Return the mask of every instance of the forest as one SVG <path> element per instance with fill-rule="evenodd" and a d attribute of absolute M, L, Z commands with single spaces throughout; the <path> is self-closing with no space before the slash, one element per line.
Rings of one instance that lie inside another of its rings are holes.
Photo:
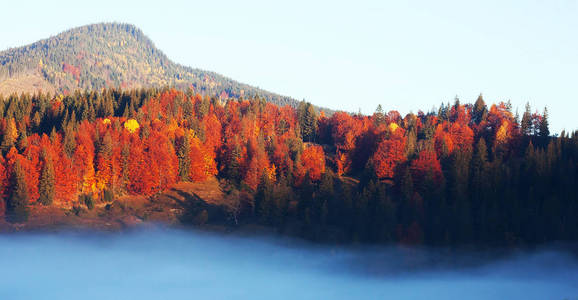
<path fill-rule="evenodd" d="M 123 195 L 155 195 L 182 181 L 201 182 L 214 176 L 226 184 L 236 201 L 226 207 L 228 214 L 225 221 L 232 226 L 255 224 L 272 228 L 281 233 L 293 232 L 310 240 L 367 243 L 400 243 L 410 245 L 528 245 L 578 239 L 578 132 L 550 134 L 546 108 L 540 113 L 527 106 L 520 117 L 508 103 L 486 104 L 481 94 L 474 104 L 444 103 L 436 110 L 403 116 L 394 110 L 385 112 L 380 105 L 372 115 L 320 112 L 311 103 L 301 102 L 298 107 L 278 106 L 258 97 L 225 99 L 167 88 L 159 89 L 105 89 L 100 92 L 77 92 L 66 95 L 32 94 L 13 95 L 0 99 L 0 196 L 0 216 L 13 224 L 26 222 L 31 206 L 54 206 L 69 210 L 81 207 L 89 209 L 96 203 L 108 203 Z"/>

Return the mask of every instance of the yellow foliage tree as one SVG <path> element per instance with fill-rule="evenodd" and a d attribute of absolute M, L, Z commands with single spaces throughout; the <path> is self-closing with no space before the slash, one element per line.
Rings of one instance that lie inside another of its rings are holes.
<path fill-rule="evenodd" d="M 14 118 L 12 118 L 8 121 L 9 123 L 7 127 L 7 131 L 6 134 L 11 136 L 9 137 L 13 139 L 14 140 L 16 140 L 18 136 L 18 132 L 16 124 Z"/>
<path fill-rule="evenodd" d="M 496 134 L 496 142 L 499 143 L 504 143 L 507 141 L 508 137 L 508 122 L 504 120 L 498 130 Z"/>
<path fill-rule="evenodd" d="M 128 119 L 124 124 L 125 129 L 129 131 L 130 133 L 134 133 L 140 126 L 138 122 L 134 119 Z"/>
<path fill-rule="evenodd" d="M 276 180 L 276 166 L 273 164 L 271 164 L 271 165 L 265 168 L 264 173 L 271 182 L 275 182 Z"/>

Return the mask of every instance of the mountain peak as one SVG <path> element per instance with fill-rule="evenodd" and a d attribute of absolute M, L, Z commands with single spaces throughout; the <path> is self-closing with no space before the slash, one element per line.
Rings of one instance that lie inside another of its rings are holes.
<path fill-rule="evenodd" d="M 130 88 L 171 86 L 182 89 L 192 88 L 195 92 L 218 98 L 259 96 L 280 105 L 288 104 L 295 106 L 298 102 L 290 98 L 271 93 L 249 85 L 240 83 L 213 72 L 182 66 L 171 61 L 163 52 L 156 48 L 153 42 L 135 25 L 123 23 L 97 23 L 70 29 L 59 34 L 23 47 L 10 49 L 0 52 L 0 94 L 6 94 L 38 91 L 67 94 L 77 90 L 100 90 L 104 88 Z"/>
<path fill-rule="evenodd" d="M 142 41 L 151 42 L 142 31 L 143 30 L 132 24 L 126 23 L 108 22 L 103 23 L 98 23 L 90 24 L 74 28 L 61 33 L 60 35 L 77 35 L 82 33 L 91 34 L 103 35 L 110 34 L 127 34 L 138 40 Z"/>

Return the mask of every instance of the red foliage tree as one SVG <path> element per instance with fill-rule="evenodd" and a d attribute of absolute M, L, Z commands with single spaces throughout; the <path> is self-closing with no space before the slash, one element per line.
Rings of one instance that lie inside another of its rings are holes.
<path fill-rule="evenodd" d="M 245 168 L 245 172 L 244 179 L 245 183 L 255 191 L 260 182 L 264 174 L 269 176 L 274 182 L 274 178 L 272 178 L 271 169 L 275 169 L 271 164 L 262 144 L 255 139 L 251 139 L 247 145 L 248 163 Z"/>
<path fill-rule="evenodd" d="M 348 113 L 342 112 L 337 112 L 331 117 L 332 129 L 332 136 L 334 143 L 338 150 L 345 151 L 350 151 L 354 149 L 356 137 L 358 136 L 360 129 L 353 118 Z"/>
<path fill-rule="evenodd" d="M 382 140 L 378 145 L 372 159 L 375 172 L 378 178 L 393 178 L 396 166 L 406 160 L 405 152 L 406 138 L 403 134 L 403 130 L 399 129 L 391 134 L 390 138 Z"/>
<path fill-rule="evenodd" d="M 154 181 L 151 186 L 146 188 L 149 192 L 159 192 L 169 187 L 177 182 L 178 172 L 178 158 L 171 142 L 167 138 L 167 137 L 159 132 L 152 132 L 147 142 L 148 148 L 146 159 L 149 163 L 149 168 L 151 172 L 150 176 Z"/>
<path fill-rule="evenodd" d="M 145 145 L 136 137 L 133 137 L 128 147 L 130 152 L 128 160 L 128 178 L 127 187 L 128 191 L 134 194 L 152 194 L 155 186 L 157 182 L 153 176 L 153 172 L 149 166 L 150 162 L 147 161 Z"/>
<path fill-rule="evenodd" d="M 1 153 L 0 154 L 0 199 L 6 199 L 8 192 L 7 190 L 8 186 L 8 177 L 6 172 L 5 161 Z M 4 200 L 0 200 L 0 217 L 3 217 L 5 213 L 5 204 Z"/>
<path fill-rule="evenodd" d="M 433 180 L 437 184 L 441 184 L 443 176 L 440 163 L 438 159 L 435 151 L 429 150 L 424 150 L 419 153 L 418 158 L 412 161 L 410 169 L 413 177 L 413 183 L 420 187 L 427 175 L 431 175 Z"/>

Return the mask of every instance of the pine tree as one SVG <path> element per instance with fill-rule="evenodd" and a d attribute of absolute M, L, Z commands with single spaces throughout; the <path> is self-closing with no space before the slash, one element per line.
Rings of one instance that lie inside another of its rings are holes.
<path fill-rule="evenodd" d="M 43 148 L 42 155 L 43 165 L 41 171 L 39 182 L 39 192 L 40 196 L 38 201 L 44 205 L 52 205 L 54 198 L 55 178 L 53 162 L 51 155 Z"/>
<path fill-rule="evenodd" d="M 241 168 L 240 162 L 241 156 L 241 149 L 239 144 L 236 141 L 232 146 L 230 151 L 228 159 L 227 157 L 228 162 L 225 168 L 225 173 L 228 178 L 233 181 L 238 183 L 241 178 L 241 172 L 240 168 Z"/>
<path fill-rule="evenodd" d="M 204 97 L 202 101 L 198 103 L 197 112 L 199 120 L 200 119 L 204 118 L 209 112 L 210 106 L 210 101 L 208 97 Z"/>
<path fill-rule="evenodd" d="M 549 137 L 550 133 L 549 128 L 548 115 L 548 111 L 546 107 L 545 106 L 543 113 L 541 121 L 539 127 L 539 135 L 544 138 L 545 138 Z"/>
<path fill-rule="evenodd" d="M 530 135 L 532 131 L 532 125 L 531 108 L 529 103 L 527 103 L 525 107 L 525 111 L 522 117 L 522 120 L 520 125 L 521 131 L 522 134 L 526 135 Z"/>
<path fill-rule="evenodd" d="M 178 171 L 179 177 L 181 181 L 189 181 L 190 179 L 189 172 L 191 164 L 190 153 L 191 149 L 189 135 L 185 133 L 181 144 L 178 151 L 178 155 L 179 167 Z"/>
<path fill-rule="evenodd" d="M 102 117 L 110 117 L 114 116 L 114 103 L 111 97 L 105 97 L 103 103 L 104 101 L 103 106 Z"/>
<path fill-rule="evenodd" d="M 472 166 L 472 170 L 474 173 L 482 170 L 486 167 L 488 160 L 487 150 L 487 146 L 484 138 L 482 136 L 478 142 L 472 158 L 471 164 Z"/>
<path fill-rule="evenodd" d="M 303 140 L 306 141 L 311 142 L 315 140 L 317 129 L 317 116 L 314 108 L 312 104 L 307 102 L 302 101 L 299 105 L 298 110 L 298 119 L 301 126 L 301 131 Z"/>
<path fill-rule="evenodd" d="M 76 142 L 74 130 L 73 126 L 70 122 L 64 129 L 64 133 L 63 144 L 64 151 L 67 155 L 68 157 L 72 157 L 76 147 Z"/>
<path fill-rule="evenodd" d="M 274 209 L 275 207 L 273 189 L 273 185 L 270 179 L 266 176 L 262 176 L 261 181 L 257 188 L 257 191 L 254 198 L 255 214 L 260 221 L 264 224 L 272 224 L 275 213 Z"/>
<path fill-rule="evenodd" d="M 19 132 L 19 134 L 17 142 L 17 147 L 21 153 L 28 147 L 28 137 L 24 126 Z"/>
<path fill-rule="evenodd" d="M 111 135 L 108 130 L 103 137 L 96 150 L 96 168 L 97 172 L 96 175 L 99 182 L 106 184 L 111 184 L 113 179 L 113 162 L 112 158 L 113 150 L 113 144 Z M 99 140 L 95 136 L 95 140 Z"/>
<path fill-rule="evenodd" d="M 415 216 L 412 214 L 411 207 L 411 200 L 413 196 L 414 192 L 414 186 L 410 171 L 408 167 L 402 167 L 396 178 L 395 183 L 397 187 L 399 196 L 400 210 L 400 223 L 407 226 L 412 222 Z"/>
<path fill-rule="evenodd" d="M 6 216 L 8 222 L 15 223 L 21 223 L 27 221 L 28 217 L 28 196 L 27 187 L 24 169 L 23 168 L 17 159 L 13 167 L 12 178 L 12 192 L 8 198 L 6 204 Z"/>
<path fill-rule="evenodd" d="M 476 123 L 474 124 L 479 124 L 486 118 L 487 114 L 487 108 L 482 96 L 482 94 L 480 94 L 475 103 L 473 109 L 472 121 Z"/>
<path fill-rule="evenodd" d="M 2 136 L 2 141 L 0 144 L 0 149 L 6 152 L 12 147 L 15 145 L 17 135 L 17 131 L 14 119 L 12 118 L 7 120 L 5 129 L 4 130 Z"/>
<path fill-rule="evenodd" d="M 486 143 L 484 138 L 482 136 L 478 142 L 474 151 L 472 159 L 470 163 L 470 174 L 469 199 L 472 204 L 473 219 L 474 232 L 478 234 L 478 236 L 483 229 L 481 223 L 486 219 L 484 210 L 483 209 L 483 204 L 487 203 L 486 195 L 488 194 L 488 190 L 487 186 L 489 182 L 489 179 L 487 175 L 488 169 L 488 156 Z"/>
<path fill-rule="evenodd" d="M 386 120 L 385 119 L 385 115 L 382 107 L 380 103 L 377 107 L 373 117 L 374 119 L 374 125 L 377 127 L 383 124 L 385 124 Z"/>
<path fill-rule="evenodd" d="M 327 223 L 328 213 L 328 207 L 329 203 L 334 196 L 334 175 L 329 171 L 324 173 L 323 172 L 319 186 L 319 191 L 316 198 L 318 213 L 320 220 L 321 224 L 324 225 Z"/>

